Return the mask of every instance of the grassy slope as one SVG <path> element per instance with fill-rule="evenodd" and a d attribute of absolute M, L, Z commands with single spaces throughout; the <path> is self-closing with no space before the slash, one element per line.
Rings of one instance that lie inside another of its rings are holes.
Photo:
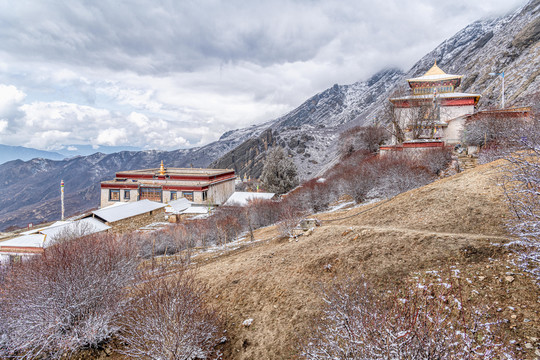
<path fill-rule="evenodd" d="M 480 304 L 490 304 L 501 310 L 497 314 L 509 321 L 506 327 L 509 335 L 521 347 L 527 342 L 534 344 L 530 337 L 539 337 L 539 288 L 510 263 L 513 256 L 503 247 L 490 245 L 506 242 L 503 224 L 507 212 L 500 189 L 494 185 L 495 168 L 493 164 L 488 164 L 400 195 L 378 206 L 374 205 L 318 216 L 324 222 L 312 235 L 292 242 L 279 238 L 275 228 L 260 229 L 255 238 L 268 240 L 218 257 L 198 258 L 198 277 L 210 285 L 209 301 L 224 310 L 229 340 L 223 348 L 226 359 L 291 359 L 296 353 L 296 346 L 311 328 L 313 319 L 319 316 L 321 285 L 339 277 L 365 274 L 371 281 L 384 287 L 390 287 L 410 278 L 419 272 L 436 269 L 445 270 L 454 265 L 469 282 L 464 282 L 464 293 L 469 301 Z M 242 322 L 249 318 L 255 319 L 250 327 L 242 327 Z M 529 350 L 525 358 L 532 358 L 534 350 Z M 354 216 L 369 206 L 372 210 Z M 330 270 L 324 269 L 327 264 L 333 265 Z M 513 281 L 505 280 L 511 274 Z"/>

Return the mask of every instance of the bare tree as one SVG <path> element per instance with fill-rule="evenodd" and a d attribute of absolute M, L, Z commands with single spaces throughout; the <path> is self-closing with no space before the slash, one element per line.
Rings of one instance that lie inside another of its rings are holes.
<path fill-rule="evenodd" d="M 511 351 L 502 343 L 497 321 L 490 318 L 484 308 L 467 308 L 461 297 L 461 289 L 455 279 L 447 278 L 443 284 L 418 284 L 390 293 L 380 293 L 370 286 L 364 278 L 357 281 L 346 280 L 324 291 L 324 316 L 314 329 L 313 337 L 303 346 L 301 358 L 314 360 L 333 359 L 496 359 L 512 357 Z"/>
<path fill-rule="evenodd" d="M 126 301 L 124 289 L 134 276 L 137 270 L 136 248 L 130 244 L 110 236 L 92 236 L 55 245 L 46 249 L 44 254 L 12 268 L 1 287 L 0 316 L 0 348 L 4 357 L 11 356 L 26 359 L 44 357 L 56 359 L 75 352 L 85 347 L 94 347 L 107 339 L 118 330 L 115 320 L 124 309 Z"/>
<path fill-rule="evenodd" d="M 511 210 L 512 216 L 508 223 L 509 230 L 519 238 L 518 244 L 522 246 L 519 251 L 520 258 L 525 269 L 533 274 L 540 283 L 540 118 L 537 114 L 514 138 L 518 146 L 513 147 L 504 157 L 509 165 L 504 167 L 503 171 L 502 183 L 508 204 Z"/>
<path fill-rule="evenodd" d="M 390 137 L 386 128 L 379 126 L 356 126 L 340 134 L 340 139 L 339 152 L 342 158 L 346 158 L 356 151 L 365 151 L 368 153 L 373 153 L 378 151 L 380 146 Z"/>
<path fill-rule="evenodd" d="M 140 359 L 173 360 L 207 359 L 213 353 L 222 336 L 220 321 L 217 312 L 208 306 L 203 298 L 206 289 L 189 274 L 184 271 L 180 271 L 171 278 L 151 279 L 140 283 L 133 288 L 131 295 L 132 300 L 128 310 L 124 315 L 119 325 L 123 330 L 119 333 L 119 337 L 126 345 L 120 352 L 132 358 Z"/>

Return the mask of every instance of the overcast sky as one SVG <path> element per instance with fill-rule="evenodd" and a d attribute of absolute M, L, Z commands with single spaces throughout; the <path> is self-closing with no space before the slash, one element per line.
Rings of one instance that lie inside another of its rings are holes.
<path fill-rule="evenodd" d="M 475 20 L 502 15 L 524 4 L 525 0 L 394 0 L 378 1 L 356 0 L 265 0 L 207 0 L 97 1 L 9 0 L 0 2 L 0 144 L 24 146 L 52 150 L 71 144 L 126 146 L 168 150 L 202 145 L 215 140 L 225 131 L 273 119 L 290 111 L 311 96 L 337 83 L 348 84 L 365 79 L 383 68 L 396 67 L 406 70 L 441 42 Z"/>

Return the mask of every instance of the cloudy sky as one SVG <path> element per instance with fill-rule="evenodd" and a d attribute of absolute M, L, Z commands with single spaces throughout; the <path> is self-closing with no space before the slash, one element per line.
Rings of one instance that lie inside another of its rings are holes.
<path fill-rule="evenodd" d="M 348 84 L 365 79 L 383 68 L 396 67 L 406 70 L 441 42 L 475 20 L 502 15 L 524 4 L 525 0 L 393 0 L 379 1 L 357 0 L 243 0 L 156 0 L 104 1 L 7 0 L 0 2 L 0 144 L 25 146 L 48 150 L 57 150 L 69 144 L 124 146 L 169 150 L 203 145 L 217 139 L 225 131 L 273 119 L 293 109 L 309 97 L 337 83 Z"/>

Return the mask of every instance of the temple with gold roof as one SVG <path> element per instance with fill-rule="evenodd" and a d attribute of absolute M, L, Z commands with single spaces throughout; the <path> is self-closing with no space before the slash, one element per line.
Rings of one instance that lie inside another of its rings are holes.
<path fill-rule="evenodd" d="M 445 144 L 456 144 L 460 142 L 460 135 L 463 128 L 466 116 L 474 113 L 481 94 L 465 93 L 457 91 L 461 83 L 463 75 L 446 74 L 436 63 L 422 76 L 407 80 L 410 89 L 408 94 L 389 99 L 393 106 L 395 121 L 401 129 L 403 137 L 400 142 L 397 129 L 394 124 L 394 135 L 392 141 L 394 145 L 407 142 L 425 143 L 430 142 L 441 142 Z"/>

